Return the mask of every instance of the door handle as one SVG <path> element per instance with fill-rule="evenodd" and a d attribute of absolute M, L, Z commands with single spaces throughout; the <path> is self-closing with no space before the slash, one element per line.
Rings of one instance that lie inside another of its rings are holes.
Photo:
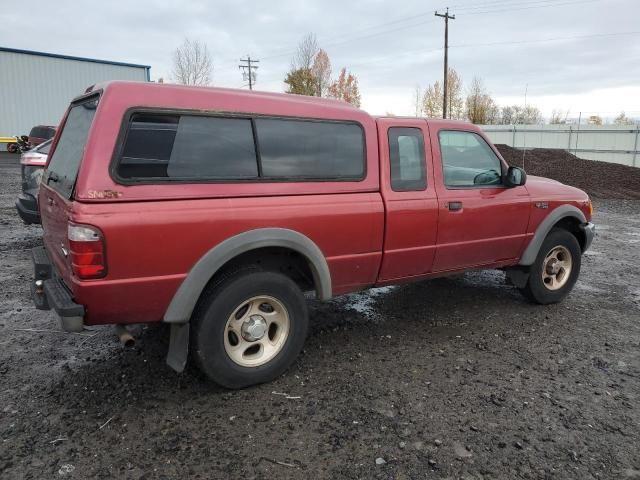
<path fill-rule="evenodd" d="M 448 201 L 447 208 L 451 211 L 458 211 L 462 210 L 463 206 L 462 202 L 460 201 L 450 201 L 449 203 Z"/>

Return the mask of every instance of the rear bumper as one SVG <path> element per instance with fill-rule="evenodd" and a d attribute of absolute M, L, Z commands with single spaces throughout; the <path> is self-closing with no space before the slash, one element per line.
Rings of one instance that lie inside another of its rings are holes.
<path fill-rule="evenodd" d="M 41 222 L 37 200 L 33 196 L 23 193 L 18 196 L 15 203 L 19 215 L 26 224 L 40 224 Z"/>
<path fill-rule="evenodd" d="M 84 328 L 84 320 L 85 310 L 83 306 L 74 302 L 71 293 L 56 274 L 45 248 L 43 247 L 37 247 L 32 250 L 32 257 L 34 268 L 34 278 L 31 289 L 32 293 L 32 298 L 37 309 L 47 310 L 53 308 L 59 316 L 61 328 L 66 331 L 71 332 L 81 332 Z"/>
<path fill-rule="evenodd" d="M 583 247 L 583 253 L 588 250 L 594 238 L 595 234 L 595 225 L 590 222 L 579 226 L 583 232 L 585 236 L 585 243 Z"/>

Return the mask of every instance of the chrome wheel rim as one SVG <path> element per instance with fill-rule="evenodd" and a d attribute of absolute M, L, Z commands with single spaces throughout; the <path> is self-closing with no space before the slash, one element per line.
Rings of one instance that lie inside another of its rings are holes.
<path fill-rule="evenodd" d="M 278 355 L 284 346 L 290 330 L 290 319 L 287 309 L 280 301 L 273 297 L 261 295 L 250 298 L 239 305 L 229 317 L 225 325 L 224 338 L 224 345 L 226 353 L 233 362 L 243 367 L 257 367 L 270 361 Z"/>
<path fill-rule="evenodd" d="M 546 288 L 553 291 L 562 288 L 569 280 L 572 268 L 572 258 L 571 254 L 567 248 L 563 246 L 556 246 L 549 251 L 545 257 L 542 266 L 542 281 Z"/>

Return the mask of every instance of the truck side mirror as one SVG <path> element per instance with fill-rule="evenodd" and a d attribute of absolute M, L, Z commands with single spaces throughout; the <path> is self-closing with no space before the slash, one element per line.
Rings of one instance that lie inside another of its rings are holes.
<path fill-rule="evenodd" d="M 508 187 L 513 187 L 525 185 L 527 176 L 525 171 L 521 167 L 510 166 L 505 177 L 505 185 Z"/>

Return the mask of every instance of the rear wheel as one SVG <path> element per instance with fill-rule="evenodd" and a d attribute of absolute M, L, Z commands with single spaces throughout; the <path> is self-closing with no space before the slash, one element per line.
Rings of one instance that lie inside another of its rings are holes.
<path fill-rule="evenodd" d="M 581 250 L 578 242 L 574 235 L 564 229 L 553 229 L 543 243 L 534 264 L 530 268 L 528 281 L 525 287 L 520 290 L 528 298 L 536 303 L 545 304 L 557 303 L 564 299 L 571 291 L 579 275 L 581 264 Z"/>
<path fill-rule="evenodd" d="M 229 275 L 213 288 L 203 300 L 193 320 L 192 351 L 199 368 L 213 381 L 228 388 L 240 388 L 273 380 L 283 373 L 293 362 L 302 348 L 307 333 L 308 317 L 306 302 L 301 289 L 287 276 L 274 272 L 249 270 Z"/>

